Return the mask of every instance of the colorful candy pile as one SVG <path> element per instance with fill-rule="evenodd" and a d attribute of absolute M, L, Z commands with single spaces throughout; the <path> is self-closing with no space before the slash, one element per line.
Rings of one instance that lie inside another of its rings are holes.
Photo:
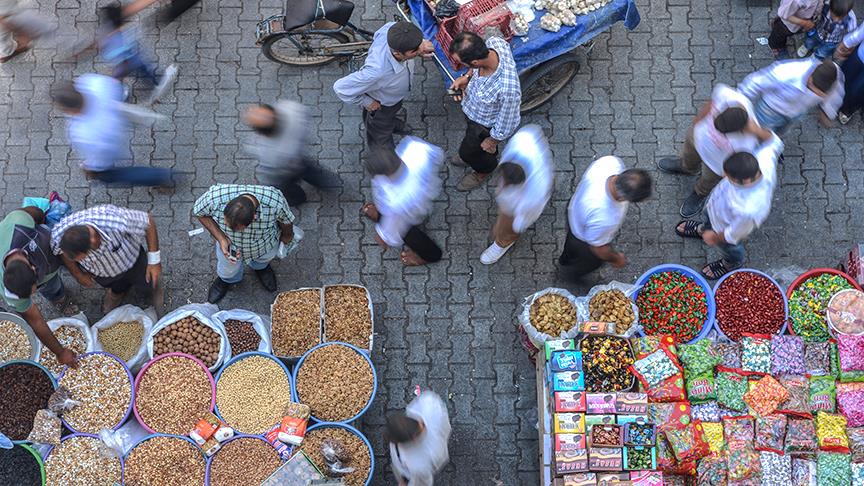
<path fill-rule="evenodd" d="M 698 335 L 704 325 L 708 315 L 708 307 L 705 291 L 694 279 L 678 271 L 666 271 L 652 274 L 639 292 L 636 301 L 639 312 L 639 320 L 646 334 L 652 335 L 657 334 L 672 335 L 678 342 L 688 342 Z"/>
<path fill-rule="evenodd" d="M 793 291 L 789 301 L 789 310 L 792 329 L 796 335 L 803 337 L 808 342 L 819 342 L 827 340 L 830 336 L 826 320 L 826 311 L 831 298 L 840 290 L 854 288 L 843 276 L 830 274 L 822 274 L 806 280 Z"/>
<path fill-rule="evenodd" d="M 781 330 L 786 318 L 783 294 L 778 287 L 768 278 L 759 274 L 751 272 L 739 272 L 731 275 L 720 284 L 715 293 L 716 311 L 716 321 L 719 328 L 726 336 L 737 342 L 744 332 L 760 334 L 774 334 Z"/>

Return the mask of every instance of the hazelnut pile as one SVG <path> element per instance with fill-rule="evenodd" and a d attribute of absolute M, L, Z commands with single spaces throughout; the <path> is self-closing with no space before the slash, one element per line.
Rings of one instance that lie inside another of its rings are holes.
<path fill-rule="evenodd" d="M 371 460 L 368 447 L 357 435 L 345 429 L 338 427 L 321 427 L 307 432 L 301 447 L 302 451 L 306 453 L 319 470 L 324 472 L 329 477 L 336 477 L 329 473 L 327 462 L 322 453 L 322 446 L 325 441 L 331 441 L 339 445 L 352 460 L 345 465 L 356 470 L 342 477 L 347 486 L 363 486 L 369 476 L 371 467 Z"/>
<path fill-rule="evenodd" d="M 209 368 L 216 364 L 219 356 L 219 351 L 221 344 L 221 335 L 192 316 L 187 316 L 165 327 L 154 336 L 154 355 L 156 356 L 173 352 L 179 352 L 192 355 L 199 359 Z"/>
<path fill-rule="evenodd" d="M 261 341 L 261 338 L 251 323 L 249 322 L 230 319 L 225 321 L 225 329 L 231 348 L 231 353 L 235 356 L 245 352 L 253 351 L 257 351 Z"/>

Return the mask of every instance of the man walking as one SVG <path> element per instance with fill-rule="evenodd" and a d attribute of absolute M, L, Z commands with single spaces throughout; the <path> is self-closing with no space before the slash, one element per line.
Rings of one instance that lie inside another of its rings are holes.
<path fill-rule="evenodd" d="M 401 486 L 432 486 L 434 482 L 434 475 L 449 462 L 448 443 L 451 430 L 447 408 L 442 399 L 433 391 L 423 391 L 407 406 L 404 414 L 395 414 L 388 417 L 385 432 L 385 440 L 389 446 L 391 461 L 397 482 Z"/>
<path fill-rule="evenodd" d="M 502 162 L 499 167 L 500 176 L 496 198 L 498 206 L 498 214 L 492 233 L 494 242 L 480 256 L 481 263 L 488 265 L 497 262 L 515 243 L 521 233 L 525 232 L 540 216 L 551 196 L 554 177 L 554 169 L 548 144 L 540 127 L 536 125 L 528 125 L 517 131 L 507 144 L 502 154 Z"/>
<path fill-rule="evenodd" d="M 320 167 L 307 153 L 309 129 L 307 110 L 302 104 L 289 100 L 280 100 L 273 106 L 265 104 L 254 105 L 246 110 L 243 117 L 246 124 L 254 130 L 255 134 L 249 144 L 245 145 L 246 150 L 257 157 L 259 162 L 256 168 L 256 178 L 260 184 L 279 188 L 290 206 L 298 206 L 307 200 L 306 192 L 300 185 L 301 180 L 319 188 L 333 188 L 339 185 L 339 176 Z"/>
<path fill-rule="evenodd" d="M 692 192 L 681 206 L 680 213 L 683 218 L 692 218 L 699 214 L 709 193 L 723 177 L 723 163 L 732 153 L 740 151 L 750 152 L 771 137 L 771 132 L 762 128 L 757 122 L 749 99 L 726 85 L 718 84 L 712 93 L 712 97 L 702 108 L 694 119 L 693 125 L 689 131 L 679 157 L 670 157 L 659 160 L 657 165 L 664 172 L 691 175 L 700 174 Z"/>
<path fill-rule="evenodd" d="M 815 106 L 820 105 L 819 120 L 823 126 L 830 127 L 842 103 L 844 95 L 844 86 L 843 74 L 837 65 L 829 59 L 822 61 L 812 57 L 800 60 L 776 62 L 747 76 L 738 86 L 738 91 L 750 99 L 753 104 L 757 121 L 763 127 L 779 135 L 783 134 L 788 126 L 800 118 Z"/>
<path fill-rule="evenodd" d="M 607 262 L 616 268 L 622 268 L 627 262 L 624 254 L 613 249 L 611 243 L 625 219 L 629 204 L 643 201 L 651 195 L 652 181 L 647 172 L 641 169 L 626 169 L 621 159 L 613 156 L 605 156 L 594 161 L 583 175 L 570 202 L 568 209 L 568 229 L 563 252 L 559 258 L 559 265 L 572 267 L 569 274 L 573 279 L 578 279 L 597 269 Z"/>
<path fill-rule="evenodd" d="M 466 132 L 459 148 L 459 158 L 452 163 L 458 166 L 470 166 L 471 170 L 456 186 L 459 191 L 469 191 L 480 186 L 497 167 L 498 144 L 512 135 L 520 124 L 521 87 L 514 59 L 508 43 L 499 37 L 491 37 L 485 41 L 479 36 L 470 32 L 462 32 L 455 37 L 450 47 L 450 53 L 460 63 L 468 67 L 468 72 L 454 81 L 450 88 L 460 93 L 453 96 L 455 101 L 460 101 L 467 123 Z"/>
<path fill-rule="evenodd" d="M 400 114 L 402 102 L 411 90 L 414 67 L 414 58 L 418 56 L 431 56 L 434 49 L 430 41 L 424 40 L 421 30 L 410 22 L 390 22 L 381 27 L 375 34 L 366 59 L 362 68 L 336 81 L 333 87 L 336 94 L 343 102 L 362 106 L 368 147 L 383 145 L 391 148 L 395 147 L 393 134 L 407 135 L 411 131 L 406 122 L 404 114 Z"/>
<path fill-rule="evenodd" d="M 62 220 L 53 228 L 51 235 L 51 247 L 54 254 L 59 255 L 76 280 L 84 287 L 92 287 L 95 283 L 107 289 L 102 307 L 103 313 L 108 313 L 119 305 L 126 294 L 132 287 L 152 289 L 153 306 L 160 312 L 164 298 L 161 283 L 162 268 L 158 234 L 152 215 L 146 212 L 109 205 L 100 205 L 73 213 Z"/>
<path fill-rule="evenodd" d="M 277 290 L 276 277 L 270 263 L 279 253 L 281 244 L 287 245 L 294 238 L 293 223 L 295 218 L 285 198 L 277 188 L 266 186 L 226 184 L 215 184 L 195 202 L 192 212 L 216 241 L 217 277 L 211 285 L 208 294 L 208 301 L 215 304 L 225 297 L 230 287 L 242 280 L 245 264 L 253 269 L 262 285 L 271 293 Z"/>

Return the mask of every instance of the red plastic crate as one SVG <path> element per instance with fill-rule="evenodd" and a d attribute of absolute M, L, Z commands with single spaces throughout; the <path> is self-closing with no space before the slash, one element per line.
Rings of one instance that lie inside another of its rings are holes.
<path fill-rule="evenodd" d="M 510 22 L 513 17 L 512 13 L 503 2 L 492 0 L 475 0 L 461 7 L 456 17 L 457 19 L 456 26 L 459 31 L 469 31 L 484 37 L 486 27 L 493 27 L 498 29 L 505 40 L 508 41 L 513 37 L 513 33 L 510 27 Z"/>
<path fill-rule="evenodd" d="M 438 32 L 435 36 L 435 38 L 438 42 L 454 70 L 459 70 L 459 65 L 458 64 L 449 53 L 449 49 L 455 35 L 455 23 L 457 19 L 456 17 L 452 17 L 440 21 L 438 25 Z"/>

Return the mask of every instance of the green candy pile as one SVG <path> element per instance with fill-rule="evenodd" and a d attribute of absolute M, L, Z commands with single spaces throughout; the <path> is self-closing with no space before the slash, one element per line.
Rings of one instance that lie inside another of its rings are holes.
<path fill-rule="evenodd" d="M 833 295 L 842 290 L 854 288 L 843 276 L 829 274 L 822 274 L 805 281 L 794 290 L 789 301 L 789 311 L 793 332 L 801 337 L 807 342 L 819 342 L 826 341 L 830 336 L 826 320 L 826 312 L 828 304 Z"/>

